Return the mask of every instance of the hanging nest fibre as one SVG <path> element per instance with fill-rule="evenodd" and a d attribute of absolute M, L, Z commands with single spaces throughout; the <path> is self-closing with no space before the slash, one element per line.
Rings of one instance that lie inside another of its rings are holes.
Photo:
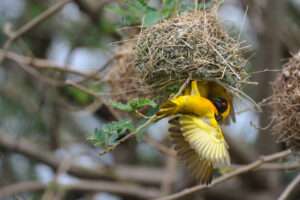
<path fill-rule="evenodd" d="M 242 56 L 242 52 L 243 48 L 240 42 L 234 39 L 226 33 L 224 29 L 219 23 L 217 17 L 217 5 L 209 9 L 191 12 L 181 16 L 171 18 L 142 31 L 138 37 L 137 43 L 135 49 L 135 67 L 142 81 L 158 94 L 169 95 L 168 87 L 179 86 L 188 78 L 196 80 L 215 80 L 239 90 L 243 82 L 247 82 L 248 76 L 245 70 L 246 61 Z"/>
<path fill-rule="evenodd" d="M 289 147 L 295 150 L 300 151 L 300 51 L 284 65 L 282 71 L 272 85 L 273 87 L 273 93 L 271 101 L 271 105 L 272 107 L 274 124 L 272 128 L 272 132 L 277 138 L 278 142 L 283 142 Z"/>
<path fill-rule="evenodd" d="M 110 85 L 111 90 L 109 98 L 115 101 L 126 102 L 134 98 L 144 97 L 148 97 L 150 92 L 148 88 L 141 80 L 134 66 L 134 52 L 133 50 L 135 43 L 131 40 L 123 42 L 115 51 L 113 61 L 109 67 L 109 70 L 105 76 L 104 80 Z"/>

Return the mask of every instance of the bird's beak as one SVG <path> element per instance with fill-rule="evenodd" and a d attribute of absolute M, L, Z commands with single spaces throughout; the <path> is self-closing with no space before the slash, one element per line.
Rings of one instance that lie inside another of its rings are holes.
<path fill-rule="evenodd" d="M 222 115 L 218 114 L 215 114 L 215 117 L 218 122 L 222 121 L 223 118 Z"/>

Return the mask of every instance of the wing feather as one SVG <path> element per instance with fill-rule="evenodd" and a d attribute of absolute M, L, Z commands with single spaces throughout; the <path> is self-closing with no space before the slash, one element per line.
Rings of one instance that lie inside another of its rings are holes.
<path fill-rule="evenodd" d="M 226 143 L 222 133 L 220 127 L 214 127 L 207 123 L 200 118 L 192 115 L 181 115 L 179 118 L 179 125 L 182 132 L 182 135 L 185 139 L 200 157 L 206 160 L 210 160 L 213 164 L 214 167 L 218 167 L 226 165 L 230 165 L 230 158 L 228 152 Z"/>
<path fill-rule="evenodd" d="M 175 149 L 177 152 L 178 157 L 183 161 L 196 179 L 200 181 L 200 183 L 204 184 L 208 184 L 211 182 L 213 174 L 213 166 L 211 162 L 200 157 L 199 156 L 196 151 L 192 148 L 191 148 L 190 144 L 186 141 L 181 132 L 177 131 L 173 131 L 179 129 L 172 129 L 175 123 L 175 127 L 179 124 L 174 119 L 173 121 L 170 129 L 171 137 L 171 138 L 175 146 Z"/>

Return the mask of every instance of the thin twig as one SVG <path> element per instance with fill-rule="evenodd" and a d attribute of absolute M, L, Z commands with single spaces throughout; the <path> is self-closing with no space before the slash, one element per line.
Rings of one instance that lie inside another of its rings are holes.
<path fill-rule="evenodd" d="M 218 178 L 217 178 L 209 185 L 197 185 L 193 187 L 189 188 L 177 193 L 164 197 L 156 199 L 157 200 L 172 200 L 177 199 L 184 196 L 200 191 L 204 189 L 210 188 L 221 183 L 241 174 L 243 174 L 258 168 L 259 167 L 264 164 L 264 163 L 273 161 L 286 157 L 291 154 L 291 150 L 287 150 L 280 152 L 266 156 L 263 156 L 259 159 L 249 164 L 239 168 Z"/>
<path fill-rule="evenodd" d="M 191 79 L 191 74 L 185 81 L 180 88 L 176 94 L 175 94 L 174 98 L 177 97 L 182 94 L 182 93 L 189 83 Z"/>
<path fill-rule="evenodd" d="M 295 170 L 300 169 L 300 164 L 299 162 L 295 163 L 291 163 L 287 162 L 289 163 L 267 163 L 261 166 L 258 170 Z"/>
<path fill-rule="evenodd" d="M 13 42 L 32 29 L 55 14 L 56 13 L 62 8 L 64 7 L 64 5 L 72 1 L 73 0 L 59 0 L 56 4 L 52 6 L 45 11 L 22 26 L 17 30 L 13 32 L 12 32 L 7 36 L 9 37 L 7 41 L 5 42 L 3 46 L 4 51 L 4 55 L 0 56 L 0 62 L 1 64 L 5 56 L 7 49 L 8 51 Z"/>
<path fill-rule="evenodd" d="M 70 168 L 71 164 L 71 158 L 67 156 L 68 157 L 64 158 L 60 164 L 58 169 L 53 179 L 52 184 L 50 184 L 48 186 L 45 190 L 45 191 L 42 197 L 42 200 L 43 200 L 62 199 L 63 193 L 65 191 L 61 190 L 55 190 L 58 188 L 54 187 L 53 188 L 53 184 L 56 185 L 60 184 L 59 183 L 59 177 L 65 173 Z"/>
<path fill-rule="evenodd" d="M 283 192 L 278 199 L 279 200 L 287 200 L 289 195 L 290 195 L 295 187 L 299 184 L 300 180 L 300 172 L 286 188 Z"/>
<path fill-rule="evenodd" d="M 17 63 L 21 63 L 32 66 L 39 70 L 51 70 L 60 72 L 65 73 L 71 74 L 83 77 L 90 77 L 91 75 L 86 74 L 76 70 L 72 70 L 73 67 L 68 65 L 60 65 L 50 61 L 50 60 L 36 58 L 20 55 L 16 53 L 12 52 L 6 52 L 6 56 L 4 53 L 4 50 L 0 49 L 0 57 L 3 56 L 8 59 Z M 98 79 L 100 78 L 96 77 L 91 77 L 91 79 L 99 80 Z"/>
<path fill-rule="evenodd" d="M 46 76 L 41 75 L 36 69 L 29 66 L 21 62 L 18 62 L 16 61 L 19 66 L 27 73 L 31 75 L 31 76 L 37 80 L 42 82 L 56 87 L 65 85 L 65 83 L 66 82 L 53 79 Z"/>
<path fill-rule="evenodd" d="M 7 186 L 2 187 L 0 193 L 0 197 L 1 199 L 7 197 L 12 196 L 19 193 L 25 192 L 38 191 L 43 190 L 46 186 L 47 184 L 35 181 L 28 181 L 24 182 L 21 182 Z"/>
<path fill-rule="evenodd" d="M 166 195 L 171 194 L 173 186 L 176 180 L 176 174 L 177 161 L 175 157 L 172 157 L 170 156 L 166 158 L 165 171 L 165 176 L 162 182 L 161 187 L 162 195 Z"/>
<path fill-rule="evenodd" d="M 266 163 L 261 166 L 254 171 L 267 171 L 265 170 L 272 171 L 281 171 L 279 170 L 287 171 L 291 171 L 300 169 L 300 163 L 298 162 L 292 163 L 288 162 L 285 162 L 281 163 Z M 237 164 L 232 164 L 231 168 L 237 169 L 244 166 L 245 165 Z"/>

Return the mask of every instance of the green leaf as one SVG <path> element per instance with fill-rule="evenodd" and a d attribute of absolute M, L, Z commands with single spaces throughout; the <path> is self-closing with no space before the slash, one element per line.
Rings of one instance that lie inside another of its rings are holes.
<path fill-rule="evenodd" d="M 172 14 L 176 12 L 180 2 L 177 1 L 179 0 L 163 0 L 163 6 L 161 11 L 162 15 L 166 18 L 172 16 Z"/>
<path fill-rule="evenodd" d="M 130 106 L 131 106 L 134 111 L 142 108 L 146 106 L 148 106 L 153 107 L 153 108 L 158 106 L 153 100 L 145 98 L 137 98 L 139 99 L 135 99 L 131 100 L 128 102 Z"/>
<path fill-rule="evenodd" d="M 112 102 L 111 104 L 113 108 L 123 111 L 128 112 L 133 112 L 138 110 L 146 106 L 150 106 L 150 107 L 154 108 L 158 106 L 153 100 L 145 98 L 136 98 L 138 99 L 133 99 L 127 102 L 126 104 L 118 102 Z"/>
<path fill-rule="evenodd" d="M 133 111 L 132 107 L 128 104 L 124 104 L 119 102 L 112 102 L 111 105 L 113 108 L 117 109 L 122 111 L 131 112 Z"/>
<path fill-rule="evenodd" d="M 131 6 L 136 8 L 137 10 L 141 12 L 147 10 L 148 7 L 146 2 L 144 0 L 140 0 L 134 1 L 130 0 L 129 3 L 130 1 L 129 5 L 131 5 Z"/>
<path fill-rule="evenodd" d="M 131 121 L 127 120 L 120 120 L 122 121 L 117 121 L 106 124 L 100 129 L 96 129 L 94 135 L 93 135 L 87 139 L 92 142 L 95 146 L 100 146 L 98 147 L 106 148 L 113 145 L 117 143 L 120 138 L 121 137 L 125 135 L 129 131 L 133 131 L 134 127 Z"/>
<path fill-rule="evenodd" d="M 178 84 L 175 84 L 167 86 L 166 90 L 170 93 L 175 93 L 179 91 L 180 87 L 180 85 Z"/>
<path fill-rule="evenodd" d="M 149 8 L 145 0 L 125 0 L 124 2 L 119 4 L 108 6 L 108 10 L 122 17 L 123 23 L 127 25 L 140 24 L 141 22 L 141 20 L 148 9 Z"/>
<path fill-rule="evenodd" d="M 177 3 L 177 0 L 163 0 L 163 6 L 166 7 L 173 7 L 173 5 Z"/>
<path fill-rule="evenodd" d="M 30 7 L 29 11 L 30 13 L 30 18 L 33 18 L 39 15 L 44 11 L 46 7 L 42 4 L 32 3 L 31 5 L 30 3 Z"/>
<path fill-rule="evenodd" d="M 155 24 L 163 18 L 161 14 L 159 14 L 161 13 L 155 10 L 149 9 L 146 13 L 143 20 L 143 24 L 146 28 L 147 27 L 151 26 Z"/>
<path fill-rule="evenodd" d="M 156 23 L 164 17 L 161 12 L 160 10 L 153 8 L 148 5 L 148 1 L 144 0 L 127 0 L 122 3 L 113 6 L 109 6 L 109 10 L 117 14 L 122 17 L 124 22 L 128 25 L 138 24 L 142 24 L 141 23 L 143 19 L 143 25 L 147 27 L 148 27 Z"/>
<path fill-rule="evenodd" d="M 145 7 L 147 7 L 147 2 L 144 0 L 138 0 L 136 1 Z"/>
<path fill-rule="evenodd" d="M 88 94 L 78 89 L 71 86 L 67 86 L 63 88 L 61 90 L 67 98 L 71 100 L 71 101 L 80 105 L 85 105 L 91 103 L 94 99 L 95 98 Z"/>

